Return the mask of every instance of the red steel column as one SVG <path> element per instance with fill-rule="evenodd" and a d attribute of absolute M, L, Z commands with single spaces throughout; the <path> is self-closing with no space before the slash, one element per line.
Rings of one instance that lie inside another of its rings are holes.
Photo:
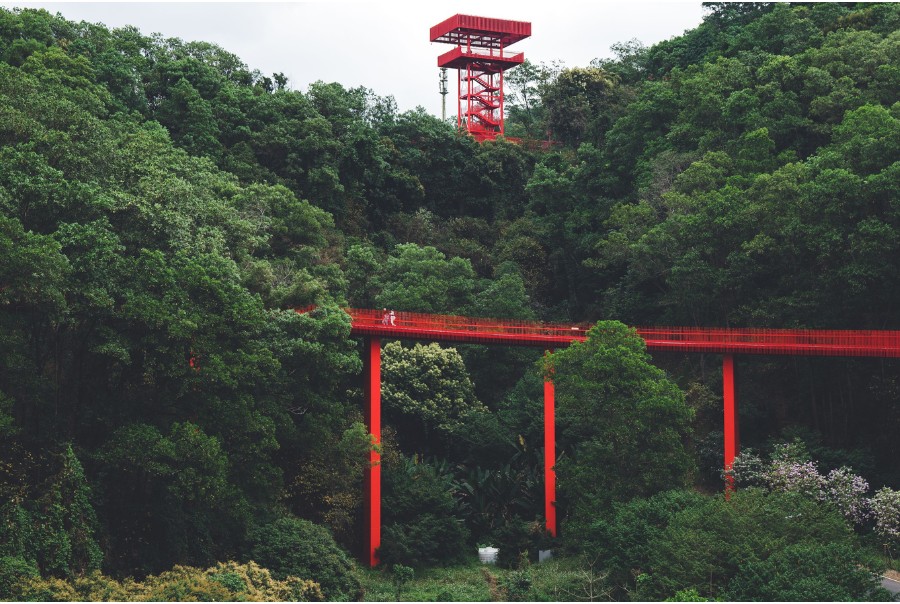
<path fill-rule="evenodd" d="M 381 445 L 381 380 L 380 363 L 381 347 L 379 338 L 371 337 L 365 339 L 364 368 L 365 390 L 365 418 L 368 432 L 372 435 L 374 444 Z M 369 454 L 369 467 L 366 472 L 365 483 L 366 545 L 369 566 L 374 567 L 378 562 L 375 551 L 380 546 L 381 536 L 381 477 L 380 454 L 372 449 Z"/>
<path fill-rule="evenodd" d="M 544 382 L 544 443 L 545 457 L 544 461 L 545 495 L 545 508 L 546 528 L 553 536 L 557 536 L 556 499 L 556 476 L 554 468 L 555 462 L 555 387 L 550 375 L 547 375 Z"/>
<path fill-rule="evenodd" d="M 724 466 L 726 471 L 731 470 L 735 458 L 739 452 L 739 442 L 738 409 L 735 390 L 734 354 L 725 354 L 723 360 L 724 428 Z M 727 480 L 726 489 L 733 490 L 734 486 L 733 477 L 728 476 Z"/>

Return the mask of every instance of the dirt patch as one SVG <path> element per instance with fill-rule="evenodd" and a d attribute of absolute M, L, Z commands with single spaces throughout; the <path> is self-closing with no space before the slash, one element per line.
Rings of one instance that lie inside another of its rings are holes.
<path fill-rule="evenodd" d="M 884 571 L 883 576 L 896 581 L 900 581 L 900 572 L 893 570 L 888 570 Z"/>
<path fill-rule="evenodd" d="M 482 571 L 489 588 L 491 599 L 491 601 L 500 602 L 506 601 L 506 595 L 503 589 L 498 584 L 496 576 L 491 573 L 488 569 L 484 568 Z"/>

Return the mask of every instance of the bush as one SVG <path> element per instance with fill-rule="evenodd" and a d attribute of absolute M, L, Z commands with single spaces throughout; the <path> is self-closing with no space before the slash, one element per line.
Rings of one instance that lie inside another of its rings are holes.
<path fill-rule="evenodd" d="M 458 519 L 438 514 L 424 513 L 418 517 L 402 523 L 394 523 L 383 527 L 382 544 L 377 553 L 381 564 L 403 564 L 418 568 L 435 565 L 450 564 L 461 560 L 465 549 L 467 532 Z"/>
<path fill-rule="evenodd" d="M 533 578 L 530 568 L 526 567 L 520 569 L 514 570 L 501 579 L 500 586 L 505 593 L 505 601 L 518 602 L 533 601 L 532 592 Z"/>
<path fill-rule="evenodd" d="M 804 444 L 800 441 L 787 444 L 776 444 L 770 462 L 765 461 L 749 449 L 736 458 L 731 473 L 739 486 L 761 486 L 777 492 L 795 492 L 817 501 L 828 501 L 835 505 L 848 522 L 861 526 L 870 516 L 870 502 L 865 496 L 869 488 L 868 482 L 860 476 L 856 475 L 846 466 L 835 469 L 823 476 L 819 471 L 817 462 L 809 460 Z"/>
<path fill-rule="evenodd" d="M 312 581 L 289 576 L 282 580 L 275 579 L 270 571 L 252 562 L 244 564 L 225 562 L 204 570 L 195 568 L 178 566 L 155 577 L 150 577 L 142 584 L 136 584 L 134 590 L 139 600 L 148 601 L 322 601 L 324 597 L 319 585 Z"/>
<path fill-rule="evenodd" d="M 459 516 L 458 505 L 453 496 L 454 483 L 452 475 L 430 464 L 412 459 L 395 457 L 386 459 L 383 508 L 386 512 L 382 536 L 382 545 L 377 554 L 383 564 L 401 564 L 414 567 L 447 564 L 462 560 L 467 550 L 468 532 Z"/>
<path fill-rule="evenodd" d="M 65 580 L 53 577 L 45 579 L 38 577 L 34 577 L 24 581 L 19 584 L 19 591 L 16 598 L 21 601 L 38 602 L 63 602 L 84 601 L 84 598 L 79 597 L 72 584 Z"/>
<path fill-rule="evenodd" d="M 404 586 L 414 578 L 414 570 L 410 567 L 401 564 L 393 565 L 391 573 L 393 579 L 393 583 L 396 589 L 395 598 L 396 601 L 400 601 L 400 597 Z"/>
<path fill-rule="evenodd" d="M 875 522 L 875 533 L 882 538 L 888 547 L 900 547 L 900 492 L 884 487 L 877 492 L 870 502 L 872 512 Z"/>
<path fill-rule="evenodd" d="M 98 572 L 70 581 L 55 578 L 43 579 L 35 577 L 22 582 L 16 598 L 27 601 L 257 601 L 323 601 L 324 597 L 319 586 L 315 582 L 290 576 L 283 580 L 275 580 L 269 571 L 254 563 L 242 564 L 226 562 L 204 570 L 195 567 L 179 566 L 155 576 L 149 576 L 142 583 L 128 579 L 121 583 Z"/>
<path fill-rule="evenodd" d="M 529 522 L 513 516 L 491 533 L 491 543 L 499 549 L 498 558 L 498 564 L 508 568 L 513 567 L 520 563 L 523 557 L 527 560 L 537 561 L 539 549 L 550 549 L 553 541 L 542 524 L 534 521 Z"/>
<path fill-rule="evenodd" d="M 647 579 L 640 584 L 639 599 L 656 600 L 665 598 L 680 590 L 694 588 L 704 597 L 718 597 L 743 565 L 763 560 L 791 545 L 829 543 L 850 548 L 854 542 L 853 534 L 839 513 L 832 507 L 814 502 L 797 493 L 768 493 L 754 488 L 735 492 L 728 501 L 723 496 L 709 497 L 674 514 L 666 527 L 650 537 L 647 546 Z"/>
<path fill-rule="evenodd" d="M 569 538 L 569 543 L 577 544 L 577 551 L 592 559 L 596 559 L 599 566 L 609 573 L 608 580 L 623 596 L 632 588 L 636 574 L 648 569 L 654 539 L 668 526 L 673 517 L 684 509 L 704 505 L 707 500 L 705 496 L 689 491 L 674 490 L 661 493 L 647 499 L 636 499 L 615 506 L 612 514 L 596 519 L 582 534 Z"/>
<path fill-rule="evenodd" d="M 5 556 L 0 558 L 0 601 L 7 601 L 19 599 L 17 595 L 20 582 L 25 579 L 38 576 L 38 570 L 34 563 L 27 561 L 20 557 Z"/>
<path fill-rule="evenodd" d="M 739 572 L 730 582 L 725 596 L 726 600 L 749 601 L 890 601 L 890 594 L 880 586 L 877 576 L 862 566 L 860 556 L 846 545 L 801 543 L 789 546 L 764 560 L 751 561 L 741 567 Z"/>
<path fill-rule="evenodd" d="M 306 520 L 290 517 L 282 517 L 274 522 L 252 531 L 250 536 L 252 559 L 270 570 L 277 579 L 285 579 L 288 575 L 311 579 L 319 584 L 325 597 L 330 600 L 344 600 L 358 598 L 361 588 L 355 565 L 348 555 L 338 546 L 327 529 Z"/>

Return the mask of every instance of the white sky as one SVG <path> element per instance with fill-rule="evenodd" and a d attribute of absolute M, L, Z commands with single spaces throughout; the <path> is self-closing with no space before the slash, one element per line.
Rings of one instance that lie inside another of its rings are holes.
<path fill-rule="evenodd" d="M 222 2 L 37 2 L 0 0 L 0 6 L 43 8 L 72 20 L 106 24 L 110 28 L 133 25 L 146 35 L 157 32 L 167 37 L 212 42 L 239 56 L 248 67 L 268 74 L 284 72 L 291 88 L 302 90 L 317 80 L 340 83 L 347 88 L 365 86 L 381 96 L 394 95 L 401 112 L 420 105 L 439 117 L 442 103 L 438 91 L 437 56 L 451 49 L 450 45 L 429 42 L 430 27 L 457 13 L 532 22 L 532 37 L 510 47 L 535 63 L 561 60 L 568 67 L 585 66 L 596 57 L 611 57 L 609 46 L 635 37 L 648 46 L 678 35 L 702 22 L 701 2 L 633 0 L 581 2 L 569 0 L 513 1 L 506 0 L 482 1 L 324 1 L 266 3 Z M 447 114 L 453 113 L 455 78 L 451 72 Z"/>

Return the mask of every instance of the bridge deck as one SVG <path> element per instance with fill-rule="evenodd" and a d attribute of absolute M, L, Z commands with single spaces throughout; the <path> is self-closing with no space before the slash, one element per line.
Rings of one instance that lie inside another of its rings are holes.
<path fill-rule="evenodd" d="M 636 331 L 646 342 L 649 351 L 659 351 L 811 356 L 838 356 L 900 358 L 900 331 L 764 329 L 737 329 L 682 327 L 637 327 Z M 552 348 L 566 346 L 575 341 L 585 341 L 590 324 L 567 325 L 406 312 L 397 312 L 393 326 L 384 322 L 384 310 L 345 308 L 352 319 L 352 335 L 421 340 Z M 308 312 L 312 308 L 302 308 L 297 312 Z"/>

